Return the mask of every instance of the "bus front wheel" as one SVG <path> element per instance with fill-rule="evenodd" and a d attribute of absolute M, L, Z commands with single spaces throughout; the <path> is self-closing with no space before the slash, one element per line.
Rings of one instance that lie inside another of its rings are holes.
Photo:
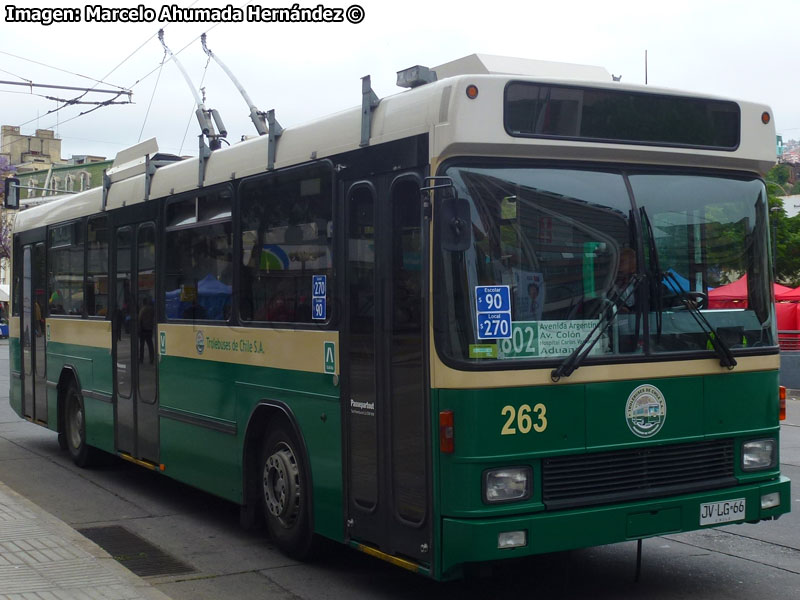
<path fill-rule="evenodd" d="M 93 462 L 95 450 L 86 443 L 86 417 L 83 399 L 74 382 L 69 385 L 65 399 L 64 426 L 64 437 L 66 445 L 74 463 L 80 467 L 90 466 Z"/>
<path fill-rule="evenodd" d="M 300 560 L 309 559 L 313 553 L 314 538 L 311 523 L 311 500 L 309 479 L 300 452 L 300 446 L 295 436 L 286 425 L 280 424 L 269 431 L 264 439 L 260 455 L 259 483 L 261 503 L 268 532 L 270 536 L 281 550 L 290 557 Z"/>

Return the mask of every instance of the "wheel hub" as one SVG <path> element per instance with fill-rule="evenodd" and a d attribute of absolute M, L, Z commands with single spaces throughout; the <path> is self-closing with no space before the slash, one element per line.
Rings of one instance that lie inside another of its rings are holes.
<path fill-rule="evenodd" d="M 277 448 L 267 459 L 264 466 L 263 481 L 263 489 L 265 504 L 268 511 L 274 517 L 285 527 L 291 527 L 296 520 L 300 509 L 300 495 L 299 472 L 294 454 L 288 446 L 282 445 Z"/>

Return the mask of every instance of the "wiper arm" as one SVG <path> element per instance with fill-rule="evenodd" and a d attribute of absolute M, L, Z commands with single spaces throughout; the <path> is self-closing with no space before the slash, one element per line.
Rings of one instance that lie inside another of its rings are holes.
<path fill-rule="evenodd" d="M 669 272 L 663 273 L 663 280 L 668 283 L 671 289 L 676 293 L 687 310 L 704 333 L 720 359 L 720 365 L 732 370 L 738 364 L 734 357 L 728 344 L 721 338 L 702 312 L 697 307 L 680 285 L 675 276 Z"/>
<path fill-rule="evenodd" d="M 638 273 L 631 276 L 630 283 L 623 292 L 603 299 L 604 303 L 611 304 L 601 312 L 600 319 L 577 348 L 557 366 L 551 373 L 551 381 L 557 382 L 563 377 L 568 377 L 581 365 L 592 349 L 614 321 L 621 307 L 638 289 L 641 283 L 646 278 Z"/>

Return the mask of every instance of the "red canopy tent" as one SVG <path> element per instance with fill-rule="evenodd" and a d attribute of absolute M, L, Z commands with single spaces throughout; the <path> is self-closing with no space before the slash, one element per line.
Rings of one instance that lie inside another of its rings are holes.
<path fill-rule="evenodd" d="M 800 330 L 800 299 L 800 287 L 789 290 L 776 295 L 776 314 L 779 333 L 779 341 L 782 349 L 787 350 L 796 350 L 800 349 L 800 334 L 790 333 L 785 332 Z"/>
<path fill-rule="evenodd" d="M 779 293 L 776 290 L 776 301 L 800 301 L 800 287 L 793 289 L 789 289 L 786 291 Z"/>
<path fill-rule="evenodd" d="M 799 305 L 795 303 L 786 303 L 782 302 L 775 305 L 778 330 L 781 331 L 795 331 L 800 329 L 799 315 L 798 312 Z"/>
<path fill-rule="evenodd" d="M 709 308 L 713 309 L 728 308 L 747 308 L 748 305 L 747 300 L 748 296 L 747 291 L 747 276 L 745 275 L 739 279 L 729 284 L 721 286 L 709 291 Z M 778 284 L 774 284 L 774 291 L 776 298 L 783 294 L 794 291 L 791 288 Z"/>

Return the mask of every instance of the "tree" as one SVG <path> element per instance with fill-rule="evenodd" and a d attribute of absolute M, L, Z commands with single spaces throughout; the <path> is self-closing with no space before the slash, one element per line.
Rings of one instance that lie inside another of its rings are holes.
<path fill-rule="evenodd" d="M 782 191 L 781 195 L 786 195 L 782 188 L 788 181 L 792 174 L 791 167 L 787 164 L 777 164 L 767 173 L 766 178 L 767 182 L 778 183 L 781 187 Z"/>
<path fill-rule="evenodd" d="M 13 221 L 3 207 L 0 211 L 0 261 L 9 258 L 11 254 L 11 225 Z M 6 157 L 0 156 L 0 207 L 4 201 L 4 187 L 2 183 L 7 177 L 12 176 L 15 172 L 15 168 Z"/>
<path fill-rule="evenodd" d="M 771 228 L 770 235 L 774 238 L 773 242 L 775 250 L 775 267 L 776 279 L 793 287 L 800 285 L 800 254 L 797 250 L 800 246 L 800 215 L 789 218 L 783 207 L 783 203 L 778 196 L 784 195 L 782 187 L 773 182 L 767 182 L 767 189 L 770 224 Z"/>

